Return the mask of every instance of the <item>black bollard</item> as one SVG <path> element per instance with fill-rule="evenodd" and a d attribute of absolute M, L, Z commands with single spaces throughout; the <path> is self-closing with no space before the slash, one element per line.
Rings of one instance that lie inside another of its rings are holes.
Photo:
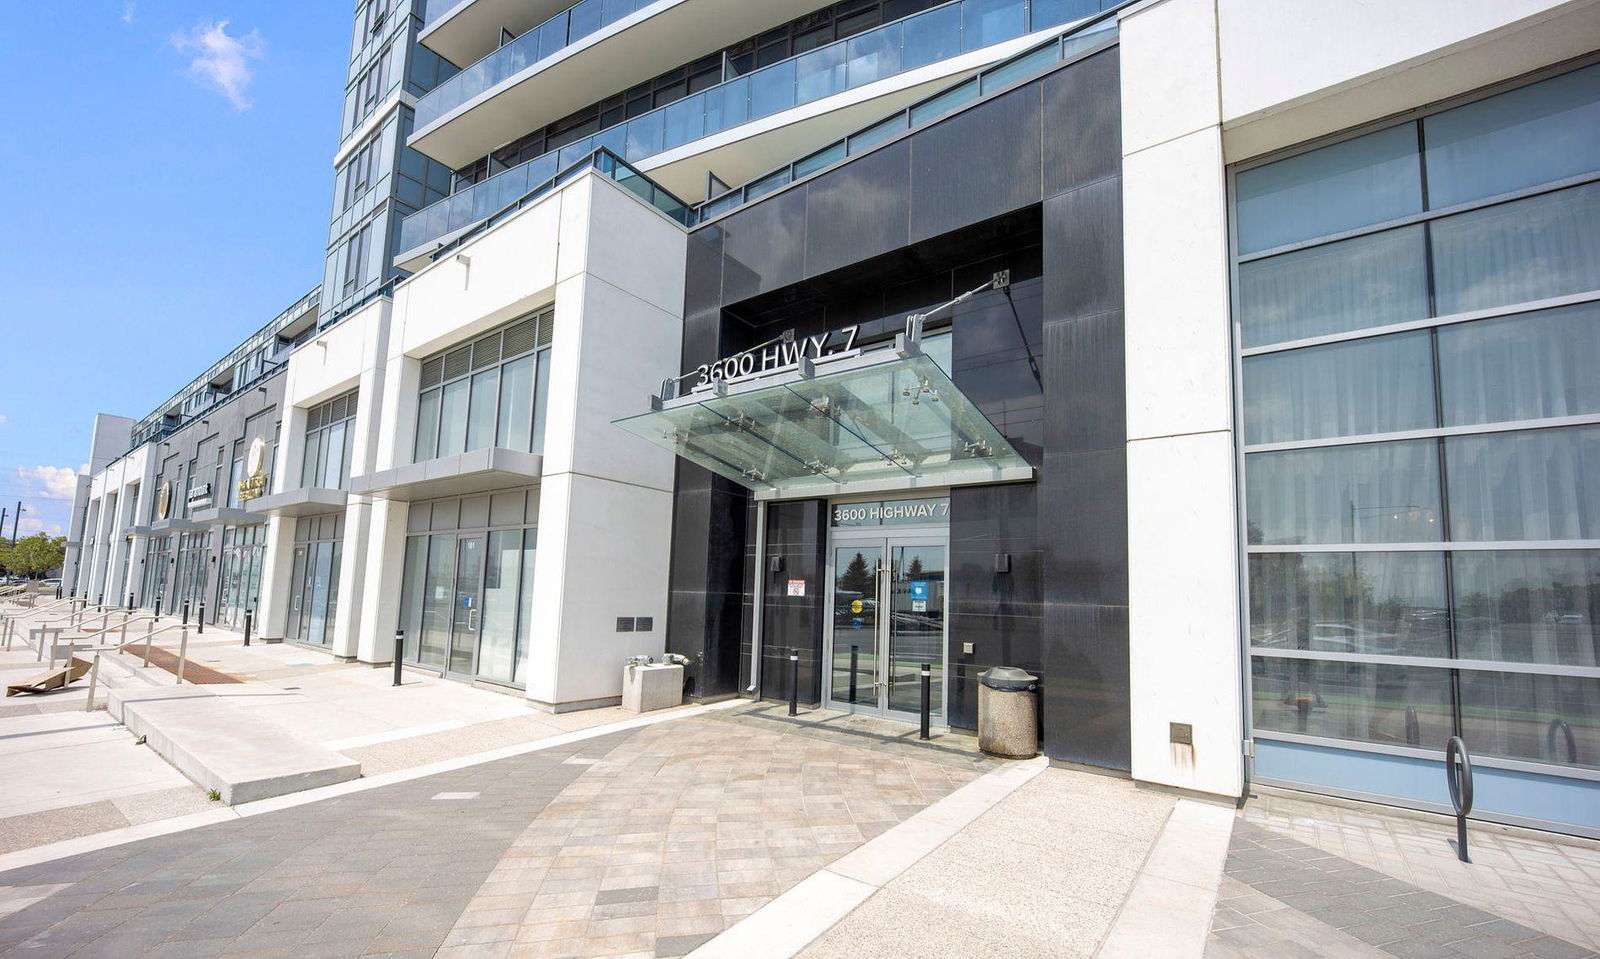
<path fill-rule="evenodd" d="M 253 611 L 247 609 L 244 616 L 244 638 L 243 645 L 248 648 L 251 644 L 253 620 Z"/>
<path fill-rule="evenodd" d="M 922 664 L 920 674 L 921 683 L 920 722 L 920 739 L 925 740 L 930 739 L 931 681 L 931 664 Z"/>
<path fill-rule="evenodd" d="M 789 659 L 790 663 L 790 697 L 788 711 L 789 717 L 797 716 L 798 698 L 799 656 L 797 649 L 791 648 Z"/>
<path fill-rule="evenodd" d="M 206 605 L 203 600 L 199 605 L 197 619 L 197 635 L 203 634 L 205 621 Z"/>
<path fill-rule="evenodd" d="M 154 621 L 159 622 L 161 615 L 163 597 L 159 595 L 156 598 L 154 606 Z"/>
<path fill-rule="evenodd" d="M 134 608 L 135 594 L 131 590 L 128 594 L 127 605 L 127 611 L 131 613 Z"/>
<path fill-rule="evenodd" d="M 857 674 L 859 662 L 859 649 L 858 645 L 852 645 L 850 659 L 849 701 L 853 706 L 857 701 Z"/>
<path fill-rule="evenodd" d="M 182 608 L 181 625 L 187 626 L 189 620 L 190 604 L 190 600 L 184 599 Z"/>
<path fill-rule="evenodd" d="M 393 686 L 397 687 L 402 685 L 402 658 L 404 639 L 404 629 L 396 629 L 393 658 Z"/>

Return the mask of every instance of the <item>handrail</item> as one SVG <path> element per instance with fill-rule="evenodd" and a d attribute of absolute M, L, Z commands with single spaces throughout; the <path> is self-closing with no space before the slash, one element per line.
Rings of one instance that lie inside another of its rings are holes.
<path fill-rule="evenodd" d="M 1448 740 L 1445 752 L 1445 769 L 1448 789 L 1457 820 L 1457 852 L 1459 860 L 1464 863 L 1470 863 L 1467 841 L 1466 819 L 1473 807 L 1473 775 L 1470 756 L 1462 737 L 1453 736 Z"/>
<path fill-rule="evenodd" d="M 180 686 L 183 682 L 186 663 L 189 628 L 187 624 L 175 623 L 161 628 L 147 630 L 145 636 L 132 639 L 125 639 L 113 645 L 92 647 L 95 655 L 91 668 L 85 711 L 93 711 L 102 654 L 118 651 L 132 644 L 143 642 L 145 646 L 142 668 L 148 668 L 150 653 L 154 637 L 173 630 L 181 630 L 181 636 L 176 674 L 176 683 Z M 151 626 L 155 625 L 152 619 Z"/>

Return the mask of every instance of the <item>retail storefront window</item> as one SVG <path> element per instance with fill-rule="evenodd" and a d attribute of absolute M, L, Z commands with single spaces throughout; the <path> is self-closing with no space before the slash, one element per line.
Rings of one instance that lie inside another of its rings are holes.
<path fill-rule="evenodd" d="M 523 685 L 526 651 L 531 625 L 538 491 L 531 489 L 413 503 L 410 508 L 399 626 L 406 633 L 405 660 L 453 675 L 512 685 Z"/>
<path fill-rule="evenodd" d="M 198 607 L 206 598 L 209 579 L 209 560 L 211 532 L 187 532 L 178 534 L 176 561 L 174 575 L 175 589 L 173 599 L 174 608 L 181 608 L 186 601 L 189 605 L 191 618 L 198 616 Z"/>
<path fill-rule="evenodd" d="M 1478 809 L 1493 819 L 1555 823 L 1600 835 L 1600 457 L 1600 201 L 1600 65 L 1587 65 L 1305 152 L 1237 168 L 1232 185 L 1250 687 L 1258 779 L 1433 805 L 1446 803 L 1438 759 L 1449 736 L 1461 735 L 1480 764 Z"/>
<path fill-rule="evenodd" d="M 171 552 L 171 536 L 159 536 L 150 538 L 144 561 L 140 606 L 153 608 L 159 597 L 164 603 L 169 570 L 169 565 L 172 561 Z"/>
<path fill-rule="evenodd" d="M 536 453 L 542 452 L 546 387 L 549 374 L 548 351 L 553 331 L 553 309 L 545 309 L 461 346 L 426 358 L 422 361 L 414 455 L 417 462 L 490 446 Z"/>
<path fill-rule="evenodd" d="M 337 611 L 344 526 L 344 517 L 341 512 L 299 518 L 296 522 L 289 590 L 289 607 L 285 635 L 293 641 L 323 645 L 332 644 Z"/>
<path fill-rule="evenodd" d="M 265 556 L 266 526 L 261 524 L 226 526 L 223 531 L 217 603 L 216 622 L 220 625 L 235 629 L 243 629 L 245 613 L 258 607 L 260 585 Z"/>

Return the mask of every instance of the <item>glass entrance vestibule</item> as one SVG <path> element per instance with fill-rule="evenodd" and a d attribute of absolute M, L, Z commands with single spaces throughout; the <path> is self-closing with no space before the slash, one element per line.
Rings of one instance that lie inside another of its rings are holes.
<path fill-rule="evenodd" d="M 405 632 L 404 661 L 455 677 L 519 686 L 524 684 L 526 650 L 531 627 L 538 496 L 536 488 L 411 503 L 409 514 L 399 628 Z"/>
<path fill-rule="evenodd" d="M 948 497 L 834 504 L 831 509 L 828 572 L 830 610 L 826 628 L 825 700 L 833 707 L 912 720 L 921 714 L 921 669 L 930 668 L 930 715 L 945 717 L 945 680 L 948 651 L 947 609 Z"/>

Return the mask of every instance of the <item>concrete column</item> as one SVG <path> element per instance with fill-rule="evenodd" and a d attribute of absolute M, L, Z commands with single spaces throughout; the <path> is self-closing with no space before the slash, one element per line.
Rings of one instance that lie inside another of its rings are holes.
<path fill-rule="evenodd" d="M 268 521 L 267 537 L 260 596 L 260 603 L 253 626 L 260 639 L 281 641 L 285 636 L 293 553 L 293 543 L 297 520 L 293 517 L 273 516 Z"/>
<path fill-rule="evenodd" d="M 1243 783 L 1240 608 L 1226 205 L 1218 68 L 1218 30 L 1214 0 L 1166 0 L 1137 8 L 1121 21 L 1125 259 L 1132 770 L 1134 778 L 1223 795 L 1237 796 Z M 1171 744 L 1170 723 L 1192 725 L 1193 746 Z"/>
<path fill-rule="evenodd" d="M 384 584 L 383 588 L 373 590 L 363 605 L 361 617 L 354 623 L 355 655 L 360 661 L 371 663 L 392 662 L 394 632 L 398 623 L 409 503 L 375 500 L 368 507 L 368 528 L 364 538 L 366 545 L 362 574 L 366 582 Z"/>

